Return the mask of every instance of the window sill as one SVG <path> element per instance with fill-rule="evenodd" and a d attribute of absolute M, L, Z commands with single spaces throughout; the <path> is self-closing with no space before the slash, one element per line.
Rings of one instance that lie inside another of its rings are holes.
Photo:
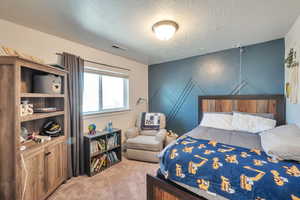
<path fill-rule="evenodd" d="M 91 113 L 87 113 L 83 115 L 83 119 L 88 119 L 102 117 L 117 115 L 125 114 L 126 113 L 131 111 L 131 109 L 122 109 L 124 110 L 109 111 L 99 112 Z"/>

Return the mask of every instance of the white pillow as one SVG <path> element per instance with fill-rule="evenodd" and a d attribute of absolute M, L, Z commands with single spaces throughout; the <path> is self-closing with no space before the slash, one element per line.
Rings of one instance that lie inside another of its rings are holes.
<path fill-rule="evenodd" d="M 293 160 L 300 161 L 300 128 L 295 125 L 284 125 L 286 126 L 281 126 L 271 130 L 267 131 L 264 132 L 260 134 L 261 138 L 261 142 L 263 149 L 269 156 L 285 160 Z"/>
<path fill-rule="evenodd" d="M 249 114 L 235 112 L 233 113 L 232 126 L 234 130 L 244 131 L 252 133 L 257 133 L 275 128 L 276 124 L 276 120 L 269 119 L 262 117 Z"/>
<path fill-rule="evenodd" d="M 232 114 L 216 113 L 203 113 L 203 117 L 201 122 L 199 126 L 208 127 L 220 129 L 228 130 L 232 130 Z"/>

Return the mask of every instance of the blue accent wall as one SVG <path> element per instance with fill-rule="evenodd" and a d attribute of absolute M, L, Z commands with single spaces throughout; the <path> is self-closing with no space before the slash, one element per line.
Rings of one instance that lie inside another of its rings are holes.
<path fill-rule="evenodd" d="M 281 39 L 272 41 L 244 47 L 242 55 L 240 57 L 240 50 L 236 48 L 200 56 L 193 57 L 149 66 L 149 110 L 152 112 L 161 112 L 166 114 L 167 118 L 167 128 L 176 132 L 180 135 L 192 129 L 198 125 L 197 96 L 202 95 L 231 95 L 235 88 L 241 85 L 243 86 L 238 94 L 284 94 L 284 54 L 285 48 L 284 39 Z"/>

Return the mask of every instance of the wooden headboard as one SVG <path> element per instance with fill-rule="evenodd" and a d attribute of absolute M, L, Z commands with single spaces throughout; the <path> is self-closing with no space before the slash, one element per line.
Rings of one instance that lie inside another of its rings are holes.
<path fill-rule="evenodd" d="M 277 122 L 277 125 L 284 125 L 286 121 L 285 114 L 285 99 L 284 95 L 228 95 L 224 96 L 198 96 L 198 110 L 199 108 L 198 117 L 198 122 L 200 123 L 202 116 L 202 112 L 230 112 L 235 111 L 253 113 L 273 113 Z"/>

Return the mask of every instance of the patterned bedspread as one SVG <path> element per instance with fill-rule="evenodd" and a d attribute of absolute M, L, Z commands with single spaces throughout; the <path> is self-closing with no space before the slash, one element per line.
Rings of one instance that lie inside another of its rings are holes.
<path fill-rule="evenodd" d="M 166 150 L 161 161 L 161 169 L 168 179 L 175 181 L 213 193 L 217 194 L 229 199 L 236 200 L 244 200 L 248 199 L 259 200 L 271 200 L 276 199 L 285 200 L 289 199 L 296 200 L 300 200 L 300 163 L 287 161 L 278 161 L 269 157 L 263 152 L 257 149 L 248 149 L 240 147 L 227 145 L 212 141 L 196 139 L 188 136 L 182 136 L 177 142 Z"/>

